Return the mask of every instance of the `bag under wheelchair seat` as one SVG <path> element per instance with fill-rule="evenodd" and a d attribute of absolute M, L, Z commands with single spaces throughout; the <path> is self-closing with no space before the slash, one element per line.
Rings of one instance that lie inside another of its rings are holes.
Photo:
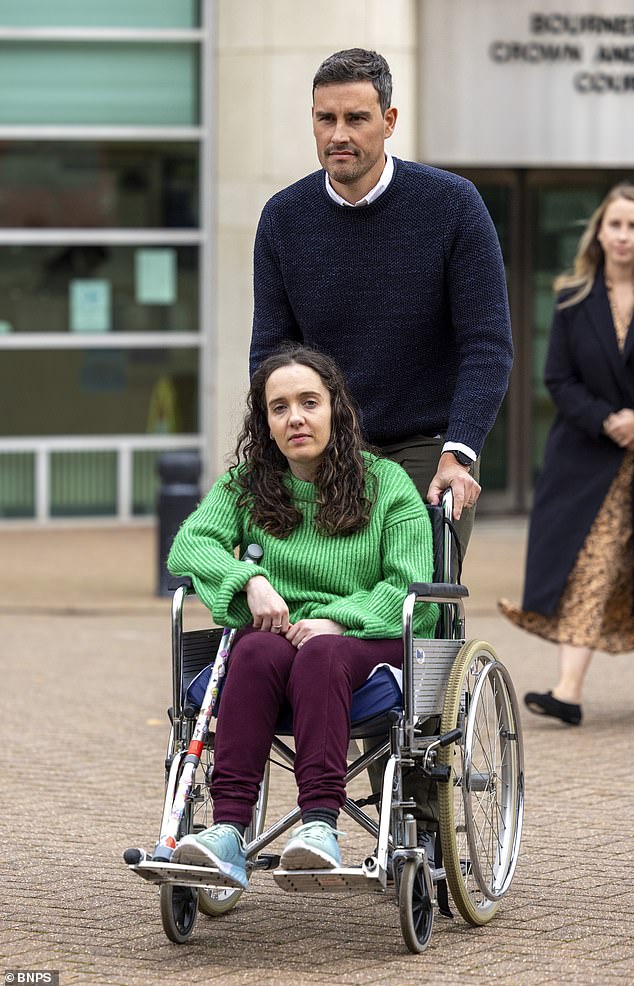
<path fill-rule="evenodd" d="M 352 727 L 375 717 L 385 715 L 393 709 L 402 709 L 403 703 L 402 692 L 394 676 L 386 666 L 379 666 L 361 687 L 353 692 L 350 718 Z M 200 708 L 211 673 L 211 664 L 201 670 L 187 688 L 184 706 L 196 713 Z M 290 706 L 282 712 L 277 731 L 288 734 L 292 729 L 292 714 Z"/>

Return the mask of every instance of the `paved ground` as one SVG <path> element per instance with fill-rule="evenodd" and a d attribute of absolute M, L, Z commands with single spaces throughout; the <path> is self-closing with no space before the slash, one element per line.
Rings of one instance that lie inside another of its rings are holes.
<path fill-rule="evenodd" d="M 4 528 L 0 528 L 0 650 L 2 674 L 0 733 L 2 796 L 0 970 L 60 969 L 62 986 L 218 983 L 229 986 L 365 984 L 463 986 L 493 982 L 503 985 L 634 983 L 634 929 L 632 879 L 634 675 L 633 656 L 597 657 L 589 675 L 584 725 L 577 730 L 525 715 L 527 810 L 523 846 L 513 888 L 491 925 L 473 930 L 460 919 L 437 919 L 429 948 L 421 957 L 407 953 L 400 937 L 397 910 L 389 899 L 365 895 L 312 897 L 285 895 L 262 873 L 231 915 L 213 921 L 202 917 L 189 945 L 169 944 L 161 929 L 157 891 L 126 871 L 120 856 L 127 845 L 152 845 L 158 832 L 170 686 L 168 601 L 154 598 L 154 536 L 148 528 Z M 554 649 L 504 624 L 493 608 L 497 596 L 519 597 L 525 526 L 520 522 L 481 521 L 472 542 L 465 579 L 473 591 L 468 610 L 468 635 L 488 637 L 508 665 L 519 692 L 552 683 Z M 272 810 L 293 802 L 292 783 L 286 775 L 275 782 Z M 347 823 L 346 858 L 358 862 L 368 845 Z"/>

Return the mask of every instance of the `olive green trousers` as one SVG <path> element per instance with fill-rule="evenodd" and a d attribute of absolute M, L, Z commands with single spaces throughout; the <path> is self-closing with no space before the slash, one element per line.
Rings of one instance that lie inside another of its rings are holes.
<path fill-rule="evenodd" d="M 444 442 L 444 438 L 432 438 L 420 435 L 411 437 L 404 442 L 381 447 L 383 454 L 401 465 L 411 477 L 421 496 L 425 501 L 428 488 L 435 473 Z M 417 806 L 413 813 L 420 827 L 435 830 L 438 819 L 437 786 L 435 782 L 413 770 L 403 776 L 405 798 L 414 800 Z M 473 529 L 475 514 L 475 507 L 463 511 L 462 516 L 454 525 L 460 543 L 463 559 Z M 368 772 L 373 792 L 380 792 L 386 760 L 382 758 L 369 765 Z M 440 726 L 434 717 L 423 724 L 423 734 L 434 735 Z M 474 463 L 473 474 L 478 481 L 480 470 L 480 459 Z M 374 739 L 365 743 L 366 750 L 376 743 Z"/>

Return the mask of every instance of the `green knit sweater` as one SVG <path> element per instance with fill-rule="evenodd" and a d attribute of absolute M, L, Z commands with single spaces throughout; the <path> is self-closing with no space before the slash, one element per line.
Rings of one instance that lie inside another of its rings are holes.
<path fill-rule="evenodd" d="M 288 605 L 291 624 L 306 618 L 329 618 L 345 626 L 347 635 L 375 639 L 400 637 L 402 606 L 410 582 L 431 580 L 433 567 L 432 534 L 428 514 L 412 481 L 400 466 L 391 461 L 366 455 L 367 468 L 376 476 L 376 498 L 368 526 L 349 536 L 328 536 L 315 529 L 315 485 L 295 478 L 289 470 L 287 481 L 304 521 L 285 539 L 274 537 L 251 523 L 248 509 L 237 507 L 237 493 L 227 487 L 228 473 L 218 479 L 198 508 L 184 521 L 173 542 L 167 564 L 173 575 L 191 575 L 197 596 L 210 609 L 217 624 L 238 628 L 252 622 L 244 588 L 248 580 L 256 574 L 265 576 Z M 416 635 L 430 636 L 437 618 L 437 606 L 419 603 L 414 623 Z M 241 554 L 253 541 L 263 548 L 262 564 L 256 566 L 236 559 L 234 549 L 238 546 Z"/>

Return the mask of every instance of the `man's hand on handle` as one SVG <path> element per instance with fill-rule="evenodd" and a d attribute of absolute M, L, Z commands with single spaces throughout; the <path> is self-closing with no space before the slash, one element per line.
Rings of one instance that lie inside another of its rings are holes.
<path fill-rule="evenodd" d="M 481 492 L 481 487 L 471 474 L 468 467 L 461 465 L 449 451 L 440 456 L 437 470 L 430 484 L 427 494 L 427 501 L 434 506 L 439 504 L 443 493 L 447 488 L 451 487 L 453 495 L 453 518 L 459 521 L 463 509 L 472 507 L 477 501 Z"/>

